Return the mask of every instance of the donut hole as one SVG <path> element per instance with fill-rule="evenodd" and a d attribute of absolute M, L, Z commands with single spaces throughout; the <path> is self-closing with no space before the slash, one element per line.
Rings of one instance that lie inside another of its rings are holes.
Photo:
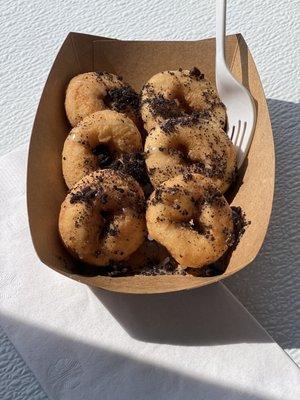
<path fill-rule="evenodd" d="M 100 238 L 103 238 L 108 236 L 116 236 L 118 233 L 118 229 L 115 223 L 115 214 L 111 212 L 107 211 L 101 211 L 100 214 L 103 222 L 102 223 L 100 230 Z"/>
<path fill-rule="evenodd" d="M 182 143 L 178 143 L 176 147 L 177 151 L 178 151 L 183 159 L 187 162 L 191 162 L 190 158 L 189 157 L 189 150 L 186 145 L 187 144 Z"/>
<path fill-rule="evenodd" d="M 111 95 L 111 90 L 109 90 L 105 93 L 107 94 L 103 97 L 101 96 L 99 96 L 99 101 L 101 101 L 103 102 L 105 107 L 109 109 L 111 109 L 113 105 L 113 99 Z"/>
<path fill-rule="evenodd" d="M 204 235 L 207 231 L 207 229 L 205 225 L 200 221 L 199 217 L 195 216 L 188 221 L 189 228 L 201 235 Z"/>
<path fill-rule="evenodd" d="M 183 163 L 187 165 L 189 165 L 193 163 L 194 162 L 189 156 L 189 149 L 187 145 L 187 144 L 177 140 L 173 145 L 172 147 L 177 153 L 180 157 Z"/>
<path fill-rule="evenodd" d="M 182 91 L 178 91 L 174 99 L 178 105 L 178 106 L 183 113 L 186 114 L 191 115 L 195 110 L 192 108 L 190 106 L 186 99 L 184 93 L 183 95 Z"/>
<path fill-rule="evenodd" d="M 108 144 L 100 144 L 98 145 L 92 149 L 92 153 L 97 157 L 97 161 L 100 168 L 104 168 L 109 166 L 110 165 L 111 165 L 115 158 L 113 152 Z"/>

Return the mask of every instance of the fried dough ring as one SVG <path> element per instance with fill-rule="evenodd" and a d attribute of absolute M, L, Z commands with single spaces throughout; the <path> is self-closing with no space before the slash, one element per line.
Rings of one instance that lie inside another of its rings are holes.
<path fill-rule="evenodd" d="M 144 209 L 145 205 L 143 191 L 133 178 L 120 172 L 107 169 L 93 172 L 77 183 L 66 197 L 62 204 L 59 219 L 59 230 L 62 241 L 69 252 L 77 258 L 89 264 L 101 267 L 113 262 L 124 260 L 138 248 L 144 240 L 146 235 Z"/>
<path fill-rule="evenodd" d="M 197 268 L 215 262 L 224 254 L 232 240 L 233 230 L 233 224 L 231 208 L 220 192 L 209 181 L 197 174 L 179 175 L 165 182 L 154 191 L 149 199 L 146 214 L 147 227 L 151 237 L 164 246 L 181 266 Z"/>
<path fill-rule="evenodd" d="M 99 168 L 106 166 L 105 162 L 108 155 L 111 159 L 118 158 L 120 155 L 133 153 L 141 151 L 142 147 L 142 141 L 141 136 L 137 128 L 130 118 L 123 114 L 110 110 L 102 110 L 94 113 L 86 117 L 75 127 L 71 131 L 65 141 L 62 156 L 62 165 L 64 178 L 67 185 L 70 188 L 77 182 L 86 175 Z"/>
<path fill-rule="evenodd" d="M 237 161 L 234 146 L 224 131 L 217 123 L 202 118 L 198 116 L 186 116 L 170 119 L 165 123 L 152 129 L 146 139 L 145 145 L 146 163 L 150 179 L 154 187 L 171 178 L 184 172 L 199 173 L 210 179 L 223 194 L 228 188 L 235 178 Z"/>
<path fill-rule="evenodd" d="M 139 108 L 139 96 L 127 83 L 123 82 L 121 77 L 107 72 L 90 72 L 78 75 L 71 79 L 67 88 L 65 102 L 65 107 L 67 116 L 72 126 L 76 126 L 83 118 L 97 111 L 109 109 L 124 113 L 137 124 L 139 120 L 138 114 Z"/>
<path fill-rule="evenodd" d="M 188 114 L 203 112 L 207 114 L 224 128 L 226 121 L 226 117 L 225 106 L 221 102 L 217 94 L 209 80 L 205 79 L 203 74 L 195 67 L 190 70 L 164 71 L 153 76 L 143 87 L 141 97 L 141 113 L 145 128 L 148 132 L 153 128 L 171 118 L 176 118 L 184 116 Z"/>

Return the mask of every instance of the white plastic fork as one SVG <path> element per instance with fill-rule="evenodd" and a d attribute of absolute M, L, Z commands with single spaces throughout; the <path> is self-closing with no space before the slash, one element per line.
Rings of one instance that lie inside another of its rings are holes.
<path fill-rule="evenodd" d="M 226 13 L 226 0 L 216 0 L 216 63 L 215 67 L 216 85 L 220 100 L 225 104 L 227 115 L 227 133 L 236 148 L 238 161 L 238 169 L 243 164 L 250 146 L 254 131 L 256 116 L 256 112 L 253 99 L 248 90 L 237 81 L 231 73 L 227 66 L 225 58 Z"/>

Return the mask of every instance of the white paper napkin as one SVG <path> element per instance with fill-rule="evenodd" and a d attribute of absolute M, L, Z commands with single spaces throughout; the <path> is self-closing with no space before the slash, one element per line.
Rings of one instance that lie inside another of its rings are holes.
<path fill-rule="evenodd" d="M 116 294 L 104 291 L 96 291 L 59 275 L 39 262 L 33 250 L 28 229 L 25 197 L 26 147 L 22 147 L 0 159 L 0 254 L 1 260 L 0 283 L 0 323 L 21 355 L 51 399 L 120 400 L 173 399 L 238 400 L 291 400 L 300 398 L 300 375 L 297 367 L 222 284 L 174 294 L 142 296 Z"/>

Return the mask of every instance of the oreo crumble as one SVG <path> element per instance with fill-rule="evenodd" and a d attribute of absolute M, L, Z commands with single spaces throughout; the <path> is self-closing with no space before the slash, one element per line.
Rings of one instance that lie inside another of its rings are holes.
<path fill-rule="evenodd" d="M 108 148 L 108 147 L 102 144 L 97 145 L 92 151 L 92 152 L 96 157 L 97 155 L 97 159 L 99 167 L 102 168 L 109 167 L 112 162 L 113 162 L 113 158 L 111 153 Z"/>
<path fill-rule="evenodd" d="M 132 176 L 137 182 L 144 186 L 150 183 L 149 177 L 148 176 L 144 157 L 143 153 L 136 152 L 131 154 L 124 154 L 119 158 L 114 161 L 110 166 L 111 169 L 117 170 Z"/>
<path fill-rule="evenodd" d="M 145 102 L 149 104 L 150 109 L 151 113 L 155 118 L 157 116 L 165 119 L 168 118 L 177 118 L 183 115 L 184 115 L 183 111 L 179 109 L 178 105 L 175 100 L 171 100 L 167 99 L 162 95 L 158 95 L 150 99 L 145 100 Z"/>
<path fill-rule="evenodd" d="M 119 112 L 124 112 L 128 110 L 132 111 L 137 115 L 139 111 L 140 101 L 139 95 L 134 90 L 131 86 L 127 85 L 127 86 L 112 89 L 108 91 L 104 99 L 105 104 L 109 105 L 110 107 Z"/>
<path fill-rule="evenodd" d="M 112 153 L 106 145 L 100 144 L 93 149 L 92 152 L 97 158 L 98 165 L 102 169 L 111 169 L 131 176 L 144 188 L 144 192 L 148 186 L 150 191 L 148 194 L 152 191 L 152 187 L 147 171 L 144 154 L 145 153 L 139 152 L 117 155 Z"/>
<path fill-rule="evenodd" d="M 94 199 L 98 193 L 98 190 L 94 189 L 93 189 L 89 186 L 85 187 L 83 189 L 76 192 L 75 193 L 71 192 L 70 196 L 70 202 L 71 204 L 80 203 L 87 203 Z"/>
<path fill-rule="evenodd" d="M 241 238 L 245 232 L 246 228 L 252 223 L 246 219 L 246 215 L 242 208 L 238 206 L 231 206 L 232 212 L 234 229 L 233 234 L 233 240 L 231 244 L 231 250 L 234 250 L 237 246 L 240 241 Z"/>
<path fill-rule="evenodd" d="M 201 72 L 197 67 L 193 67 L 190 71 L 189 73 L 190 77 L 197 78 L 195 79 L 200 80 L 204 79 L 204 74 L 202 73 Z"/>

